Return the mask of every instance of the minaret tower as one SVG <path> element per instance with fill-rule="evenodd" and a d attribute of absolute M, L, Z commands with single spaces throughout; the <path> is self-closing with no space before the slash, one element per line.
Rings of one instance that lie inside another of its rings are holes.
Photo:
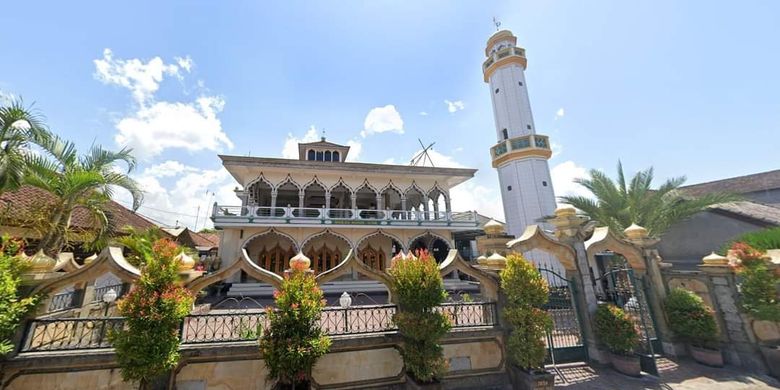
<path fill-rule="evenodd" d="M 492 166 L 498 170 L 502 198 L 508 233 L 518 238 L 529 224 L 538 224 L 539 217 L 553 215 L 556 205 L 549 168 L 547 161 L 552 155 L 547 136 L 537 134 L 529 100 L 524 72 L 527 66 L 527 61 L 524 49 L 516 46 L 517 39 L 508 29 L 497 32 L 489 38 L 485 51 L 487 58 L 483 64 L 484 81 L 489 84 L 493 107 L 497 142 L 491 149 Z M 534 260 L 543 260 L 537 259 L 534 252 Z"/>

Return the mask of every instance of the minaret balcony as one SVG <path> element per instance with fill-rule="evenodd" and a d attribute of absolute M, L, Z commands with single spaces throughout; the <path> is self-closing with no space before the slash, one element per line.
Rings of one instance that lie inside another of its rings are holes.
<path fill-rule="evenodd" d="M 420 227 L 459 230 L 468 230 L 475 229 L 478 225 L 477 213 L 473 211 L 461 212 L 433 211 L 399 210 L 353 209 L 290 207 L 234 206 L 219 205 L 215 203 L 213 209 L 211 218 L 216 227 L 241 226 L 279 226 L 284 225 L 305 226 L 342 225 L 352 227 L 413 228 Z"/>
<path fill-rule="evenodd" d="M 551 157 L 552 153 L 549 143 L 549 137 L 542 135 L 534 134 L 502 140 L 491 148 L 492 165 L 495 168 L 507 161 L 532 157 L 538 157 L 548 159 Z"/>
<path fill-rule="evenodd" d="M 525 49 L 518 47 L 507 47 L 494 53 L 485 60 L 483 64 L 483 73 L 484 71 L 486 82 L 491 73 L 497 68 L 503 65 L 514 62 L 519 64 L 526 68 L 527 66 L 527 60 L 525 56 Z"/>

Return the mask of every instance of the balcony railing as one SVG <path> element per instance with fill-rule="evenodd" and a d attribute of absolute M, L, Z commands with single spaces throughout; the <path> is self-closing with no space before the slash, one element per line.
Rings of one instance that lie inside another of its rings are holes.
<path fill-rule="evenodd" d="M 499 157 L 508 152 L 534 148 L 550 150 L 549 141 L 547 136 L 536 134 L 529 135 L 503 140 L 499 142 L 491 148 L 491 154 L 494 159 Z"/>
<path fill-rule="evenodd" d="M 373 225 L 391 227 L 407 227 L 422 226 L 466 228 L 474 227 L 478 225 L 476 212 L 419 211 L 403 210 L 347 209 L 321 208 L 291 207 L 235 206 L 219 205 L 214 204 L 212 219 L 216 226 L 254 224 L 268 225 L 291 224 L 325 224 L 358 225 Z"/>

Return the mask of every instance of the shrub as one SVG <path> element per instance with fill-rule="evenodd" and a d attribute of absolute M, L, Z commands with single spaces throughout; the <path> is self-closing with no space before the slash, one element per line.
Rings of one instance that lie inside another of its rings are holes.
<path fill-rule="evenodd" d="M 720 255 L 726 255 L 729 248 L 732 250 L 735 243 L 742 243 L 747 245 L 760 251 L 765 251 L 771 249 L 780 249 L 780 227 L 775 227 L 746 233 L 739 236 L 734 240 L 723 245 L 720 250 Z"/>
<path fill-rule="evenodd" d="M 741 277 L 740 289 L 741 295 L 741 306 L 744 311 L 756 319 L 780 322 L 780 301 L 777 288 L 780 278 L 777 274 L 769 270 L 763 253 L 745 243 L 737 242 L 731 248 L 742 262 L 742 266 L 738 269 Z"/>
<path fill-rule="evenodd" d="M 690 344 L 700 347 L 707 347 L 717 340 L 717 328 L 712 308 L 708 307 L 700 297 L 691 291 L 679 288 L 675 288 L 669 294 L 664 302 L 664 306 L 671 330 L 682 339 Z"/>
<path fill-rule="evenodd" d="M 399 304 L 399 312 L 392 318 L 402 338 L 401 354 L 408 372 L 419 382 L 432 382 L 439 378 L 447 368 L 440 341 L 450 330 L 451 324 L 448 317 L 434 309 L 446 299 L 446 293 L 436 261 L 427 251 L 419 251 L 416 256 L 404 257 L 400 255 L 395 257 L 388 272 L 390 276 L 390 287 Z"/>
<path fill-rule="evenodd" d="M 29 264 L 20 257 L 24 244 L 18 240 L 14 240 L 7 236 L 3 236 L 0 240 L 0 356 L 10 353 L 14 347 L 11 341 L 23 318 L 34 309 L 39 300 L 38 297 L 21 297 L 19 291 L 21 283 L 21 275 L 28 269 Z"/>
<path fill-rule="evenodd" d="M 125 317 L 125 329 L 110 329 L 109 338 L 115 348 L 123 379 L 127 381 L 139 381 L 142 389 L 147 387 L 150 381 L 176 366 L 179 359 L 179 330 L 181 322 L 190 312 L 194 301 L 193 294 L 179 283 L 178 262 L 174 259 L 182 250 L 169 239 L 161 239 L 151 243 L 147 241 L 143 250 L 143 264 L 141 275 L 134 288 L 117 304 L 119 313 Z"/>
<path fill-rule="evenodd" d="M 616 354 L 629 355 L 639 343 L 639 334 L 632 319 L 625 311 L 612 304 L 601 304 L 597 309 L 595 315 L 595 330 L 598 338 L 610 351 Z"/>
<path fill-rule="evenodd" d="M 286 274 L 279 290 L 274 293 L 277 309 L 267 308 L 269 327 L 267 331 L 263 332 L 259 340 L 259 348 L 269 373 L 269 378 L 277 381 L 280 386 L 294 388 L 298 384 L 305 384 L 310 378 L 312 368 L 318 359 L 329 351 L 331 341 L 323 333 L 318 321 L 325 303 L 322 291 L 317 285 L 313 273 L 298 263 L 293 263 L 294 267 Z"/>
<path fill-rule="evenodd" d="M 504 315 L 512 329 L 507 344 L 508 355 L 515 364 L 527 370 L 542 369 L 546 354 L 546 348 L 544 340 L 545 335 L 552 325 L 551 319 L 548 313 L 541 308 L 547 303 L 549 296 L 549 289 L 547 283 L 533 264 L 527 261 L 521 254 L 513 253 L 507 256 L 506 268 L 500 272 L 501 287 L 505 294 L 507 300 Z"/>

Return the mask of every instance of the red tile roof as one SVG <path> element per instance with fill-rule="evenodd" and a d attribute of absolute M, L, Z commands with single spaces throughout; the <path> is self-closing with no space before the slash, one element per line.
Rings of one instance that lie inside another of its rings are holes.
<path fill-rule="evenodd" d="M 36 209 L 46 206 L 54 200 L 53 195 L 41 189 L 30 186 L 22 186 L 19 190 L 0 193 L 0 215 L 4 224 L 13 225 L 22 221 Z M 138 230 L 143 230 L 156 225 L 144 217 L 114 201 L 109 201 L 107 212 L 109 220 L 118 228 L 130 226 Z M 89 229 L 95 226 L 86 209 L 79 207 L 72 213 L 71 226 L 78 229 Z"/>

